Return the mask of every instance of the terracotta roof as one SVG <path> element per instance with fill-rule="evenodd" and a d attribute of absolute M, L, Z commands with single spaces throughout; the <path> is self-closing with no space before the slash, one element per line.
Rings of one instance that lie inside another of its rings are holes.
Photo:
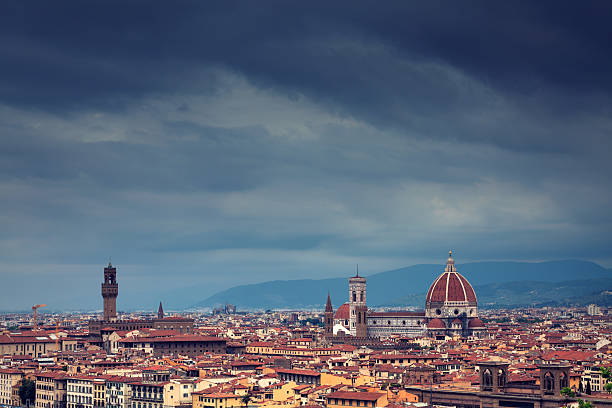
<path fill-rule="evenodd" d="M 225 342 L 227 339 L 216 337 L 207 336 L 189 335 L 178 335 L 180 336 L 162 337 L 142 337 L 136 338 L 132 341 L 139 342 L 161 343 L 168 342 Z"/>
<path fill-rule="evenodd" d="M 378 317 L 382 318 L 387 317 L 425 317 L 425 311 L 392 311 L 388 312 L 370 312 L 367 317 Z"/>
<path fill-rule="evenodd" d="M 483 327 L 485 326 L 481 319 L 477 318 L 473 318 L 469 320 L 468 327 L 471 328 L 478 328 Z"/>
<path fill-rule="evenodd" d="M 444 272 L 434 282 L 429 289 L 426 300 L 428 302 L 441 302 L 450 301 L 454 302 L 459 301 L 476 302 L 476 295 L 471 285 L 466 278 L 461 275 L 457 272 Z"/>
<path fill-rule="evenodd" d="M 308 376 L 320 376 L 320 373 L 316 371 L 311 370 L 295 369 L 276 369 L 276 372 L 280 374 L 282 373 L 287 374 L 303 375 Z"/>
<path fill-rule="evenodd" d="M 375 401 L 384 396 L 384 393 L 366 392 L 357 392 L 341 391 L 337 391 L 329 394 L 327 396 L 328 399 L 332 398 L 352 400 L 369 401 Z"/>
<path fill-rule="evenodd" d="M 441 319 L 435 318 L 428 322 L 427 327 L 431 329 L 445 329 L 446 327 L 444 323 Z"/>
<path fill-rule="evenodd" d="M 334 316 L 335 319 L 342 320 L 348 320 L 350 317 L 350 307 L 349 303 L 345 303 L 339 307 Z"/>

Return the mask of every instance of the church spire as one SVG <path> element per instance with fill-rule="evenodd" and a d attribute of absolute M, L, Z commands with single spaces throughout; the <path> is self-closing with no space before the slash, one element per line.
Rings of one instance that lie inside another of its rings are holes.
<path fill-rule="evenodd" d="M 162 305 L 162 303 L 160 300 L 158 311 L 158 317 L 159 319 L 163 319 L 164 317 L 164 313 Z"/>
<path fill-rule="evenodd" d="M 327 304 L 326 302 L 326 307 L 325 311 L 328 312 L 333 312 L 333 309 L 330 296 L 330 294 L 328 291 Z"/>

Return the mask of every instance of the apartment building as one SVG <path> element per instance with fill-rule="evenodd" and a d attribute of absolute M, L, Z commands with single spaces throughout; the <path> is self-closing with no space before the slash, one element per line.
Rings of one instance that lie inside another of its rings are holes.
<path fill-rule="evenodd" d="M 67 408 L 93 408 L 93 378 L 86 376 L 75 376 L 67 379 Z"/>
<path fill-rule="evenodd" d="M 35 404 L 36 408 L 67 408 L 67 383 L 68 377 L 65 373 L 50 372 L 36 373 L 36 399 Z"/>
<path fill-rule="evenodd" d="M 21 371 L 14 369 L 0 369 L 0 405 L 13 405 L 17 406 L 21 405 L 18 396 L 18 392 L 15 392 L 20 386 L 23 375 Z M 15 395 L 17 395 L 17 399 L 15 399 Z"/>

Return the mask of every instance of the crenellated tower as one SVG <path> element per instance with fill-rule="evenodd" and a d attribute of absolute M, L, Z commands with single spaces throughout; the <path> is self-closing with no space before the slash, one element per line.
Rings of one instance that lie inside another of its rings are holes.
<path fill-rule="evenodd" d="M 103 316 L 103 321 L 113 321 L 117 319 L 116 306 L 116 299 L 118 295 L 118 286 L 116 278 L 116 268 L 112 266 L 111 262 L 109 260 L 108 266 L 104 270 L 104 281 L 102 284 L 101 291 L 104 303 Z"/>

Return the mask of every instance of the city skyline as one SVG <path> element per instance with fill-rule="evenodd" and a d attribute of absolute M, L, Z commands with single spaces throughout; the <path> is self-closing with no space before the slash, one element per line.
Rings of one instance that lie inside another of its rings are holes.
<path fill-rule="evenodd" d="M 608 1 L 561 2 L 557 0 L 497 2 L 478 0 L 289 2 L 285 1 L 36 0 L 0 2 L 0 408 L 612 408 L 612 62 L 612 4 Z"/>
<path fill-rule="evenodd" d="M 359 263 L 365 275 L 422 263 L 443 264 L 440 256 L 452 248 L 462 263 L 495 260 L 538 261 L 580 259 L 612 268 L 611 167 L 612 56 L 609 52 L 609 7 L 605 3 L 565 4 L 550 2 L 501 4 L 429 2 L 425 4 L 388 3 L 384 7 L 344 2 L 329 4 L 205 4 L 37 2 L 1 5 L 0 20 L 0 180 L 2 223 L 0 234 L 0 279 L 6 287 L 20 289 L 4 294 L 0 310 L 24 309 L 41 302 L 69 305 L 97 304 L 88 288 L 100 285 L 100 270 L 111 256 L 120 271 L 125 305 L 138 298 L 142 309 L 186 288 L 198 288 L 203 298 L 233 286 L 280 279 L 316 279 L 345 276 Z"/>

